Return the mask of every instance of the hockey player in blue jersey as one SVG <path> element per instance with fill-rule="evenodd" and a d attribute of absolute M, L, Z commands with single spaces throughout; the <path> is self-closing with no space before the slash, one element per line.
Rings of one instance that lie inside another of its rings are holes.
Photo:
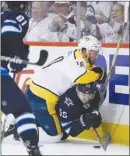
<path fill-rule="evenodd" d="M 78 85 L 71 88 L 65 93 L 61 96 L 56 109 L 59 115 L 60 121 L 63 131 L 66 135 L 64 135 L 64 139 L 68 137 L 67 136 L 71 135 L 69 136 L 75 137 L 85 130 L 89 130 L 91 127 L 98 128 L 100 125 L 102 121 L 102 118 L 100 113 L 98 110 L 98 106 L 101 98 L 100 97 L 100 93 L 95 83 L 91 83 L 91 84 L 82 85 Z"/>
<path fill-rule="evenodd" d="M 14 81 L 9 74 L 9 70 L 14 72 L 16 73 L 21 71 L 26 66 L 22 64 L 18 64 L 5 61 L 1 61 L 1 104 L 2 112 L 4 112 L 7 116 L 7 114 L 12 113 L 16 119 L 16 124 L 17 130 L 25 145 L 30 156 L 31 155 L 41 155 L 38 146 L 38 136 L 37 127 L 35 123 L 35 117 L 32 113 L 31 107 L 30 106 L 25 96 Z M 28 18 L 23 12 L 25 6 L 27 2 L 17 1 L 9 1 L 8 4 L 9 10 L 2 12 L 1 19 L 1 44 L 2 46 L 1 51 L 1 55 L 13 58 L 16 57 L 21 59 L 28 60 L 28 52 L 29 54 L 28 46 L 23 44 L 23 39 L 27 31 L 28 27 Z"/>

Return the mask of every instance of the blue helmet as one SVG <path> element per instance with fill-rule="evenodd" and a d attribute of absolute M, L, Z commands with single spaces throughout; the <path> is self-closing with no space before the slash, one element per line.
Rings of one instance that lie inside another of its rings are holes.
<path fill-rule="evenodd" d="M 81 84 L 77 85 L 77 89 L 81 92 L 87 94 L 93 94 L 96 90 L 96 84 L 95 83 L 92 83 L 88 84 Z"/>

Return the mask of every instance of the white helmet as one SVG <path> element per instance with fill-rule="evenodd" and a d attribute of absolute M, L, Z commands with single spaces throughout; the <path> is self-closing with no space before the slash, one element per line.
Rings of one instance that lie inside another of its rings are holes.
<path fill-rule="evenodd" d="M 88 52 L 92 50 L 92 51 L 96 51 L 99 52 L 101 48 L 101 42 L 94 37 L 92 36 L 84 36 L 79 40 L 78 47 L 80 50 L 84 48 L 88 51 Z"/>

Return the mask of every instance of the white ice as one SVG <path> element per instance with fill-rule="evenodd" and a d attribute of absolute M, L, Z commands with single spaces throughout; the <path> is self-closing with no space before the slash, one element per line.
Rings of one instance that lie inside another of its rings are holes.
<path fill-rule="evenodd" d="M 44 144 L 44 145 L 40 147 L 40 149 L 43 155 L 129 155 L 129 147 L 127 146 L 123 146 L 119 145 L 109 144 L 107 149 L 105 152 L 102 148 L 96 149 L 92 146 L 96 145 L 100 145 L 99 144 L 98 142 L 82 140 L 75 139 L 77 140 L 72 139 L 68 139 L 66 142 L 50 144 Z M 25 148 L 21 141 L 16 141 L 12 139 L 12 136 L 9 136 L 3 140 L 2 147 L 2 151 L 1 155 L 27 155 L 26 149 Z"/>

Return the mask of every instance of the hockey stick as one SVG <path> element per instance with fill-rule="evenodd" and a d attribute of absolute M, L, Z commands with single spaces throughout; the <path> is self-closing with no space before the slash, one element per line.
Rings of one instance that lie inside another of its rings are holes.
<path fill-rule="evenodd" d="M 34 63 L 24 60 L 18 58 L 14 58 L 3 56 L 2 55 L 0 59 L 3 61 L 7 61 L 12 62 L 18 64 L 24 64 L 28 65 L 26 64 L 32 65 L 43 66 L 46 61 L 48 57 L 48 52 L 45 50 L 41 50 L 40 53 L 39 60 L 35 63 Z"/>
<path fill-rule="evenodd" d="M 100 144 L 105 151 L 106 151 L 108 144 L 111 140 L 111 136 L 110 133 L 107 134 L 105 138 L 104 142 L 102 142 L 101 138 L 98 133 L 96 129 L 94 127 L 93 129 L 97 137 L 99 142 L 100 142 Z"/>
<path fill-rule="evenodd" d="M 100 107 L 103 103 L 105 92 L 110 79 L 111 73 L 113 68 L 114 68 L 118 54 L 120 47 L 120 46 L 122 42 L 126 26 L 127 26 L 129 9 L 129 2 L 125 2 L 124 15 L 124 29 L 123 27 L 122 31 L 120 35 L 120 38 L 118 42 L 115 54 L 112 61 L 112 64 L 108 72 L 106 81 L 105 82 L 103 91 L 101 93 L 101 100 L 99 104 L 99 109 Z"/>
<path fill-rule="evenodd" d="M 103 103 L 105 92 L 110 79 L 112 69 L 114 68 L 118 54 L 120 48 L 120 44 L 121 44 L 123 38 L 124 32 L 126 25 L 125 23 L 124 28 L 120 36 L 120 37 L 119 41 L 117 45 L 117 49 L 112 61 L 112 64 L 109 70 L 107 78 L 105 82 L 103 92 L 101 94 L 101 100 L 100 101 L 98 111 Z M 103 149 L 106 151 L 106 149 L 108 145 L 111 140 L 111 136 L 110 133 L 106 133 L 108 134 L 106 135 L 104 143 L 102 142 L 101 138 L 98 133 L 96 129 L 94 128 L 93 128 L 96 135 Z"/>
<path fill-rule="evenodd" d="M 125 10 L 124 14 L 125 18 L 124 19 L 124 27 L 121 33 L 120 38 L 118 42 L 116 52 L 113 58 L 112 63 L 112 64 L 109 70 L 107 79 L 106 80 L 104 85 L 104 89 L 102 93 L 101 94 L 101 99 L 99 104 L 99 108 L 98 109 L 100 108 L 103 102 L 104 98 L 105 91 L 107 87 L 111 74 L 112 69 L 114 68 L 115 64 L 118 54 L 120 47 L 121 42 L 122 42 L 125 29 L 127 25 L 129 8 L 129 2 L 125 2 L 125 7 L 124 12 Z M 106 150 L 106 149 L 108 145 L 111 140 L 111 136 L 110 133 L 106 133 L 108 134 L 106 135 L 104 143 L 102 142 L 101 138 L 98 133 L 96 129 L 94 128 L 93 128 L 96 135 L 103 149 Z"/>
<path fill-rule="evenodd" d="M 121 33 L 119 41 L 117 45 L 116 51 L 112 61 L 112 64 L 108 72 L 107 77 L 107 78 L 104 84 L 104 88 L 102 92 L 101 93 L 101 99 L 99 105 L 99 109 L 103 103 L 105 92 L 109 82 L 112 70 L 114 68 L 118 54 L 120 47 L 120 46 L 122 42 L 125 29 L 126 25 L 126 24 L 125 22 L 124 27 Z"/>

